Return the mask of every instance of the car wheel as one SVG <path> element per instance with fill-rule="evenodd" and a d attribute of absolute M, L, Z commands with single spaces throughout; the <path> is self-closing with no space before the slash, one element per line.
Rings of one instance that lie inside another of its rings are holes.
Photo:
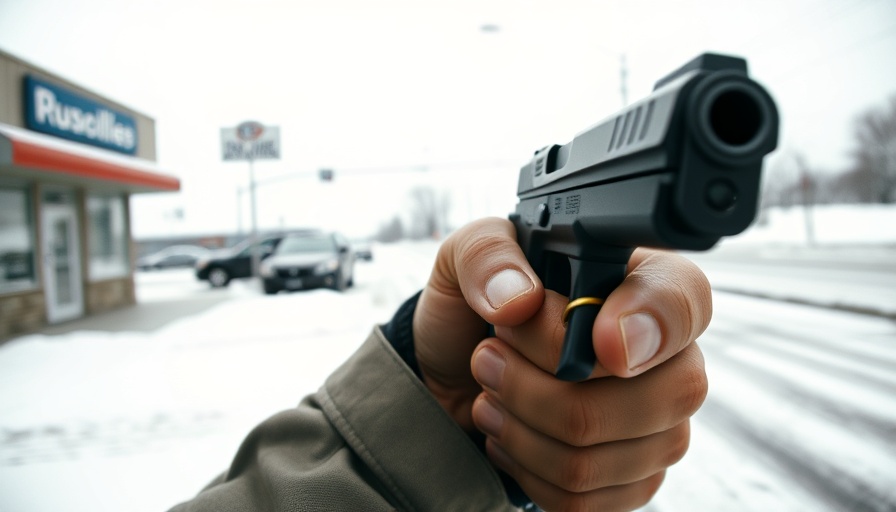
<path fill-rule="evenodd" d="M 208 280 L 212 287 L 218 288 L 221 287 L 225 287 L 229 284 L 230 276 L 228 272 L 224 269 L 220 267 L 216 267 L 209 270 Z"/>
<path fill-rule="evenodd" d="M 331 289 L 342 292 L 347 288 L 347 284 L 342 268 L 340 268 L 336 273 L 334 282 Z"/>
<path fill-rule="evenodd" d="M 271 283 L 267 282 L 263 282 L 263 289 L 264 293 L 270 295 L 278 293 L 280 290 L 277 286 Z"/>

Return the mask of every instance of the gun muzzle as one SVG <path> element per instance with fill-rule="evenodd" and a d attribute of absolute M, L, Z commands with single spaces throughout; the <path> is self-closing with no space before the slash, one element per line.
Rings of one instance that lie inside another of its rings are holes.
<path fill-rule="evenodd" d="M 693 121 L 694 135 L 699 148 L 709 157 L 724 165 L 742 165 L 746 161 L 759 161 L 776 146 L 778 117 L 774 102 L 765 89 L 752 80 L 740 74 L 719 72 L 702 82 L 691 92 L 689 110 Z"/>

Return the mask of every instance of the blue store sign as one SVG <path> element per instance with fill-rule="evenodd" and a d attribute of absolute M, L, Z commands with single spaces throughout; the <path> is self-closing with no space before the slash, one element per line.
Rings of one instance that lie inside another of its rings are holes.
<path fill-rule="evenodd" d="M 78 142 L 133 155 L 137 148 L 137 128 L 133 117 L 111 109 L 106 106 L 61 87 L 31 76 L 25 76 L 26 126 L 33 130 Z"/>

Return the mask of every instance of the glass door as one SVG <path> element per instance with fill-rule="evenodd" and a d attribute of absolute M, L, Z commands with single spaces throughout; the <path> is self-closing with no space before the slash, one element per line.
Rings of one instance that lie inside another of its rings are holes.
<path fill-rule="evenodd" d="M 43 275 L 48 321 L 54 323 L 82 316 L 84 310 L 81 274 L 81 265 L 79 254 L 77 213 L 72 201 L 62 201 L 46 202 L 46 196 L 42 208 Z"/>

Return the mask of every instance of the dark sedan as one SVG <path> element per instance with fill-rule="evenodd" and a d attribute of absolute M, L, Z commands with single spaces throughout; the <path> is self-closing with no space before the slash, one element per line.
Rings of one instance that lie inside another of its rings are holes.
<path fill-rule="evenodd" d="M 229 250 L 214 254 L 197 262 L 195 268 L 197 280 L 206 280 L 214 287 L 226 287 L 232 279 L 251 277 L 251 257 L 252 245 L 248 240 Z M 284 236 L 272 236 L 261 239 L 258 243 L 260 259 L 265 259 L 272 253 Z"/>
<path fill-rule="evenodd" d="M 353 285 L 354 256 L 347 239 L 337 233 L 311 233 L 286 236 L 277 247 L 273 254 L 261 264 L 260 272 L 265 293 L 272 294 L 285 290 L 326 287 L 341 291 Z"/>

